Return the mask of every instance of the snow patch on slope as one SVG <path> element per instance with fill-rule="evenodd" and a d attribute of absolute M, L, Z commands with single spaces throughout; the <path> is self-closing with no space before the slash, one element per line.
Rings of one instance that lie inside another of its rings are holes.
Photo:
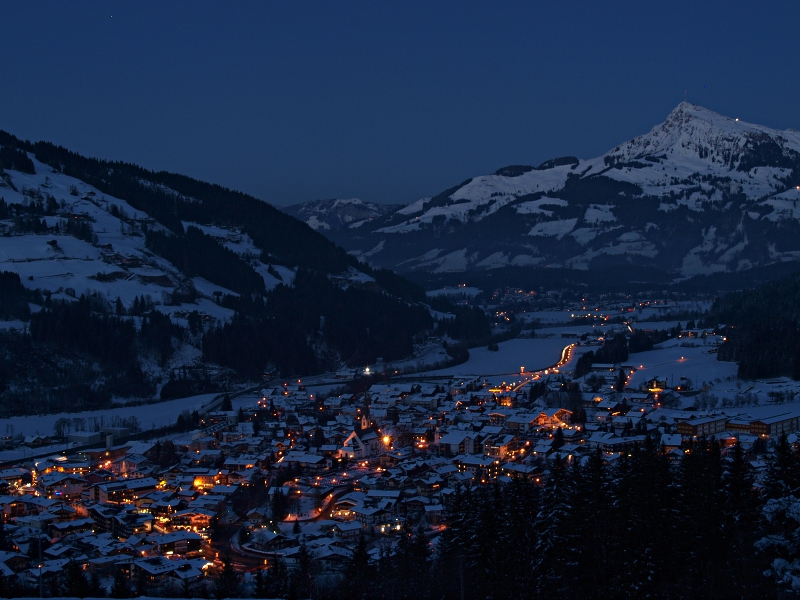
<path fill-rule="evenodd" d="M 534 236 L 555 237 L 560 240 L 574 229 L 578 219 L 573 217 L 572 219 L 558 220 L 538 223 L 532 227 L 528 234 L 530 236 Z"/>

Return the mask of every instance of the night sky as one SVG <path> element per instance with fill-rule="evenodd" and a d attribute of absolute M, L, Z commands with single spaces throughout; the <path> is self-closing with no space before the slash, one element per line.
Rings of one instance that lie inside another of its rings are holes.
<path fill-rule="evenodd" d="M 26 139 L 52 141 L 89 156 L 134 162 L 151 169 L 174 171 L 239 189 L 281 206 L 318 198 L 359 197 L 367 201 L 407 203 L 509 164 L 536 164 L 559 155 L 596 156 L 661 122 L 683 97 L 723 114 L 778 128 L 800 128 L 800 2 L 640 2 L 478 3 L 460 2 L 252 2 L 0 3 L 0 128 Z"/>

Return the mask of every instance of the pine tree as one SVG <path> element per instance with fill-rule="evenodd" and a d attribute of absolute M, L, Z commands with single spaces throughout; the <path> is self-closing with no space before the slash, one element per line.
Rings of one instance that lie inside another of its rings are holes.
<path fill-rule="evenodd" d="M 498 577 L 500 582 L 499 589 L 503 589 L 509 598 L 522 598 L 527 596 L 533 587 L 532 568 L 537 536 L 535 521 L 538 505 L 538 489 L 526 478 L 520 477 L 513 480 L 511 484 L 506 486 L 503 491 L 504 501 L 497 543 L 500 548 L 513 549 L 509 552 L 503 552 L 499 567 Z"/>
<path fill-rule="evenodd" d="M 720 564 L 723 560 L 717 546 L 722 525 L 722 505 L 724 498 L 721 488 L 721 461 L 719 447 L 715 439 L 702 439 L 687 446 L 676 477 L 677 486 L 675 531 L 677 551 L 681 564 L 674 560 L 672 579 L 677 588 L 675 593 L 685 595 L 696 594 L 717 595 L 721 593 L 720 586 L 726 576 Z"/>
<path fill-rule="evenodd" d="M 193 598 L 194 596 L 193 592 L 192 587 L 188 578 L 184 578 L 182 581 L 182 586 L 181 592 L 183 598 Z"/>
<path fill-rule="evenodd" d="M 367 552 L 366 541 L 362 534 L 352 557 L 345 570 L 344 577 L 339 588 L 339 596 L 344 600 L 365 600 L 374 597 L 374 570 L 369 561 L 369 556 Z"/>
<path fill-rule="evenodd" d="M 576 549 L 570 547 L 566 534 L 571 516 L 573 497 L 573 490 L 569 471 L 561 460 L 555 460 L 550 463 L 550 477 L 543 490 L 540 507 L 536 519 L 536 527 L 538 532 L 533 569 L 538 593 L 540 597 L 562 595 L 569 587 L 570 573 L 572 569 L 572 553 Z"/>
<path fill-rule="evenodd" d="M 623 369 L 620 368 L 618 374 L 614 387 L 616 392 L 620 393 L 624 392 L 626 384 L 626 380 L 625 375 Z"/>
<path fill-rule="evenodd" d="M 79 598 L 84 598 L 90 594 L 90 585 L 84 573 L 81 565 L 73 560 L 71 560 L 63 567 L 63 587 L 64 591 L 63 595 Z"/>
<path fill-rule="evenodd" d="M 600 596 L 608 592 L 609 577 L 614 563 L 616 525 L 613 502 L 613 488 L 611 479 L 603 459 L 602 451 L 598 448 L 588 458 L 577 481 L 575 496 L 582 500 L 573 515 L 573 520 L 583 528 L 582 551 L 578 553 L 576 573 L 576 588 L 579 593 Z"/>
<path fill-rule="evenodd" d="M 393 597 L 398 598 L 409 598 L 426 597 L 429 587 L 428 558 L 430 554 L 424 529 L 421 525 L 415 532 L 406 522 L 401 532 L 393 559 L 392 566 L 395 581 L 392 587 Z"/>
<path fill-rule="evenodd" d="M 447 527 L 440 536 L 434 563 L 435 576 L 432 580 L 437 587 L 437 596 L 455 598 L 454 590 L 458 590 L 461 585 L 464 557 L 468 544 L 470 519 L 468 513 L 473 504 L 471 490 L 464 491 L 461 486 L 457 486 L 450 502 L 447 507 Z"/>
<path fill-rule="evenodd" d="M 497 542 L 500 531 L 501 506 L 500 487 L 496 484 L 491 487 L 479 487 L 475 494 L 475 504 L 473 514 L 470 520 L 469 538 L 465 550 L 465 566 L 469 566 L 469 576 L 470 588 L 477 597 L 484 597 L 492 591 L 498 584 L 498 554 L 499 548 Z"/>
<path fill-rule="evenodd" d="M 290 593 L 296 594 L 298 598 L 310 598 L 312 595 L 313 583 L 312 556 L 304 542 L 301 542 L 297 556 L 298 564 L 298 568 L 293 574 L 290 581 Z"/>
<path fill-rule="evenodd" d="M 565 443 L 563 431 L 561 427 L 558 427 L 555 432 L 553 437 L 552 448 L 556 450 L 562 447 Z"/>
<path fill-rule="evenodd" d="M 775 446 L 773 458 L 770 462 L 770 466 L 765 488 L 765 494 L 767 498 L 778 498 L 790 495 L 800 498 L 800 459 L 787 440 L 786 434 L 782 433 Z"/>
<path fill-rule="evenodd" d="M 263 570 L 260 569 L 256 571 L 254 578 L 254 583 L 253 598 L 268 598 L 267 594 L 268 592 Z"/>
<path fill-rule="evenodd" d="M 288 511 L 286 496 L 284 495 L 283 490 L 279 487 L 273 487 L 271 496 L 270 505 L 272 519 L 275 521 L 280 521 L 284 519 Z"/>
<path fill-rule="evenodd" d="M 754 597 L 767 591 L 762 573 L 766 570 L 767 566 L 753 550 L 758 539 L 764 531 L 764 526 L 759 499 L 753 487 L 754 480 L 749 464 L 745 459 L 743 450 L 738 441 L 729 452 L 729 458 L 726 464 L 722 482 L 724 491 L 723 548 L 727 558 L 726 570 L 730 575 L 729 581 L 732 592 L 737 591 L 745 596 Z"/>
<path fill-rule="evenodd" d="M 220 573 L 214 579 L 214 596 L 219 600 L 226 598 L 236 598 L 240 597 L 241 589 L 241 579 L 239 575 L 235 570 L 230 556 L 223 557 L 223 567 Z"/>
<path fill-rule="evenodd" d="M 105 591 L 102 586 L 99 577 L 97 573 L 92 573 L 89 579 L 89 595 L 95 598 L 101 598 L 105 596 Z"/>
<path fill-rule="evenodd" d="M 635 447 L 631 454 L 632 465 L 631 472 L 631 479 L 627 494 L 631 502 L 626 502 L 621 499 L 622 492 L 616 497 L 619 504 L 627 507 L 626 518 L 631 525 L 629 531 L 635 535 L 623 542 L 634 545 L 633 567 L 641 576 L 639 581 L 633 582 L 633 587 L 638 593 L 656 594 L 666 585 L 665 566 L 670 564 L 669 555 L 671 514 L 673 509 L 670 487 L 672 480 L 668 462 L 664 456 L 659 455 L 657 445 L 651 437 L 647 435 L 644 445 Z"/>
<path fill-rule="evenodd" d="M 266 575 L 265 580 L 266 595 L 262 597 L 273 598 L 285 598 L 289 592 L 289 579 L 287 567 L 283 559 L 279 557 L 273 561 Z"/>

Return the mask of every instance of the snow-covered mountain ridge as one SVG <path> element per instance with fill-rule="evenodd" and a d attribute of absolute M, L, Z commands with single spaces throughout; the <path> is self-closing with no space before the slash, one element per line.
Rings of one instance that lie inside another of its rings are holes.
<path fill-rule="evenodd" d="M 403 205 L 392 205 L 369 203 L 356 198 L 346 199 L 315 200 L 282 208 L 283 211 L 303 221 L 315 230 L 327 230 L 338 229 L 342 227 L 357 227 L 367 222 L 400 209 Z"/>
<path fill-rule="evenodd" d="M 469 180 L 434 197 L 423 199 L 352 229 L 324 232 L 355 255 L 363 257 L 376 265 L 399 269 L 438 272 L 530 265 L 586 269 L 599 264 L 631 263 L 652 266 L 683 276 L 724 271 L 739 271 L 766 264 L 800 259 L 800 187 L 800 133 L 793 130 L 780 131 L 730 118 L 684 101 L 648 133 L 621 144 L 598 158 L 585 160 L 569 157 L 548 161 L 538 167 L 512 166 Z"/>
<path fill-rule="evenodd" d="M 377 358 L 402 359 L 413 352 L 415 336 L 426 334 L 434 325 L 422 290 L 387 271 L 373 272 L 301 221 L 252 196 L 177 174 L 149 171 L 132 164 L 87 158 L 46 142 L 30 143 L 0 130 L 0 334 L 0 414 L 57 411 L 74 402 L 86 407 L 107 407 L 114 397 L 164 398 L 208 392 L 227 379 L 256 381 L 273 372 L 292 377 L 337 368 L 344 363 L 365 364 Z"/>

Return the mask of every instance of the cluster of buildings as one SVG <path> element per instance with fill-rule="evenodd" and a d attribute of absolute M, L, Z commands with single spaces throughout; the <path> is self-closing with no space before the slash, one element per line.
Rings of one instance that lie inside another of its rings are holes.
<path fill-rule="evenodd" d="M 599 450 L 609 463 L 650 435 L 677 461 L 688 438 L 713 435 L 731 442 L 736 437 L 747 447 L 764 438 L 798 430 L 800 411 L 777 405 L 769 418 L 742 413 L 664 409 L 659 400 L 667 391 L 665 382 L 649 381 L 650 390 L 598 393 L 557 373 L 539 373 L 511 382 L 448 379 L 372 385 L 364 394 L 318 398 L 299 382 L 262 390 L 256 397 L 236 399 L 236 409 L 203 414 L 200 428 L 155 440 L 115 444 L 110 436 L 104 445 L 68 457 L 60 455 L 23 461 L 0 469 L 0 506 L 4 520 L 0 572 L 31 586 L 47 586 L 73 560 L 108 585 L 121 572 L 140 593 L 198 584 L 221 567 L 222 556 L 231 552 L 242 569 L 254 570 L 282 558 L 290 568 L 297 563 L 301 545 L 310 551 L 322 571 L 342 572 L 360 536 L 368 537 L 375 555 L 405 526 L 428 528 L 433 535 L 446 526 L 447 506 L 459 489 L 525 478 L 536 485 L 546 482 L 552 459 L 572 461 Z"/>

